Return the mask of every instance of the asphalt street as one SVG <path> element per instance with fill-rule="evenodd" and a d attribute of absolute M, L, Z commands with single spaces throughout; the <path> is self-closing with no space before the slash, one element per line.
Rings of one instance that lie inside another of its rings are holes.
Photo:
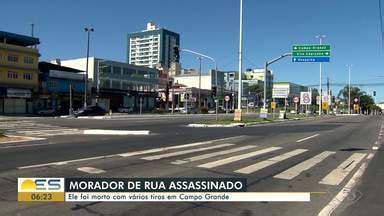
<path fill-rule="evenodd" d="M 31 135 L 45 139 L 31 142 L 6 144 L 0 144 L 0 215 L 239 215 L 243 216 L 260 215 L 316 215 L 330 212 L 328 207 L 337 205 L 332 215 L 377 215 L 384 210 L 381 204 L 384 200 L 381 186 L 384 175 L 382 153 L 380 149 L 384 122 L 383 116 L 339 116 L 297 121 L 292 121 L 241 128 L 189 128 L 184 125 L 201 120 L 201 118 L 148 118 L 144 119 L 126 118 L 117 118 L 100 120 L 90 119 L 23 118 L 17 119 L 2 119 L 0 124 L 14 134 Z M 198 203 L 191 202 L 179 203 L 162 203 L 158 204 L 141 202 L 123 203 L 20 203 L 16 202 L 17 177 L 38 176 L 83 177 L 87 176 L 126 177 L 246 177 L 248 184 L 248 191 L 261 192 L 311 192 L 311 202 L 290 202 L 224 203 L 220 202 Z M 151 130 L 151 134 L 140 136 L 83 135 L 81 131 L 88 128 L 103 129 Z M 99 175 L 78 170 L 83 167 L 91 167 L 101 171 Z M 365 165 L 368 166 L 360 179 L 355 177 Z M 349 191 L 345 199 L 339 199 L 344 191 Z M 350 181 L 359 180 L 351 190 Z M 374 150 L 372 146 L 380 146 Z"/>

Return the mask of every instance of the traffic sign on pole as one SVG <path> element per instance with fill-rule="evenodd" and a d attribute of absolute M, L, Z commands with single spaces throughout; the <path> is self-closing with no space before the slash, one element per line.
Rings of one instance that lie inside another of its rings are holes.
<path fill-rule="evenodd" d="M 300 95 L 300 104 L 303 105 L 310 105 L 312 102 L 311 93 L 309 92 L 301 92 Z"/>
<path fill-rule="evenodd" d="M 329 62 L 330 60 L 331 50 L 331 46 L 329 45 L 319 45 L 316 44 L 312 45 L 294 45 L 292 48 L 292 62 Z"/>
<path fill-rule="evenodd" d="M 293 101 L 295 102 L 293 103 L 298 103 L 299 101 L 299 97 L 295 96 Z"/>

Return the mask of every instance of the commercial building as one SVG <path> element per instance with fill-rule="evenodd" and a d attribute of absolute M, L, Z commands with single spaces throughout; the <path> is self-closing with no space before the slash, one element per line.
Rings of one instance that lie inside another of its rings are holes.
<path fill-rule="evenodd" d="M 192 87 L 199 88 L 199 73 L 197 72 L 190 72 L 192 73 L 188 73 L 179 75 L 173 77 L 175 83 L 186 85 L 188 87 Z M 216 84 L 216 77 L 215 70 L 210 70 L 208 74 L 202 74 L 201 77 L 201 89 L 211 90 Z M 222 92 L 224 89 L 225 84 L 224 83 L 224 73 L 220 71 L 218 71 L 217 76 L 217 92 Z"/>
<path fill-rule="evenodd" d="M 130 33 L 128 36 L 127 59 L 129 64 L 154 68 L 159 66 L 169 69 L 171 66 L 171 62 L 176 61 L 173 59 L 175 52 L 174 47 L 180 47 L 180 38 L 179 34 L 165 29 L 164 28 L 160 28 L 153 23 L 149 22 L 146 30 L 140 32 Z M 178 59 L 175 60 L 178 62 Z"/>
<path fill-rule="evenodd" d="M 88 67 L 89 89 L 91 89 L 90 96 L 92 105 L 98 103 L 98 105 L 110 110 L 114 111 L 120 108 L 131 108 L 135 111 L 149 111 L 154 108 L 157 95 L 156 89 L 158 89 L 159 79 L 159 71 L 155 69 L 146 67 L 138 66 L 121 62 L 92 57 L 90 57 Z M 61 61 L 61 65 L 82 70 L 86 70 L 86 58 L 66 60 Z M 99 98 L 98 102 L 95 98 Z"/>
<path fill-rule="evenodd" d="M 272 95 L 273 81 L 274 75 L 273 77 L 273 72 L 270 70 L 267 71 L 265 80 L 265 70 L 263 69 L 250 69 L 245 72 L 244 73 L 245 80 L 248 80 L 245 82 L 248 82 L 249 86 L 254 85 L 264 85 L 264 82 L 266 82 L 266 85 L 267 99 L 271 99 Z"/>
<path fill-rule="evenodd" d="M 39 39 L 37 38 L 21 35 L 8 32 L 0 31 L 0 114 L 18 114 L 33 113 L 33 98 L 38 88 L 38 64 L 40 55 L 38 49 L 34 47 L 40 43 Z"/>
<path fill-rule="evenodd" d="M 72 103 L 72 109 L 76 110 L 82 107 L 83 103 L 85 80 L 85 72 L 80 70 L 46 62 L 39 62 L 39 69 L 40 73 L 39 78 L 39 92 L 38 96 L 35 101 L 35 106 L 36 110 L 49 109 L 53 109 L 63 113 L 68 113 L 70 108 L 70 104 Z"/>
<path fill-rule="evenodd" d="M 272 98 L 276 101 L 281 105 L 284 105 L 284 101 L 286 101 L 287 105 L 293 105 L 293 98 L 297 96 L 298 97 L 300 97 L 300 92 L 308 91 L 308 87 L 290 82 L 274 82 L 273 87 L 272 94 Z"/>
<path fill-rule="evenodd" d="M 194 88 L 203 90 L 207 90 L 211 92 L 212 94 L 211 90 L 216 86 L 216 75 L 215 70 L 210 70 L 208 74 L 202 74 L 201 77 L 200 77 L 198 72 L 193 70 L 188 70 L 188 73 L 183 74 L 172 77 L 175 84 L 181 84 L 186 86 L 189 88 Z M 218 97 L 219 95 L 219 104 L 221 104 L 223 99 L 221 96 L 224 94 L 224 90 L 225 85 L 224 78 L 225 74 L 223 72 L 219 71 L 218 70 L 217 77 L 217 86 L 216 93 Z M 202 96 L 201 100 L 202 106 L 204 101 L 209 99 Z"/>

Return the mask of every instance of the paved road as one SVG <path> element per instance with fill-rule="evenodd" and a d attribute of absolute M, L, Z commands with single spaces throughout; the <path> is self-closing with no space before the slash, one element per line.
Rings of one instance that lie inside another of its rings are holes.
<path fill-rule="evenodd" d="M 376 213 L 384 209 L 378 204 L 384 201 L 379 191 L 369 184 L 377 185 L 383 179 L 380 152 L 371 149 L 382 144 L 379 136 L 382 132 L 384 118 L 375 116 L 329 117 L 310 121 L 297 121 L 243 128 L 188 128 L 183 126 L 187 122 L 192 122 L 196 119 L 176 119 L 172 121 L 157 119 L 140 120 L 124 119 L 102 120 L 40 119 L 28 120 L 29 124 L 36 124 L 40 127 L 68 130 L 63 134 L 51 136 L 39 135 L 49 139 L 31 144 L 0 144 L 0 210 L 6 215 L 188 215 L 316 215 L 327 210 L 327 207 L 338 204 L 335 215 L 360 215 L 355 209 L 368 208 L 372 201 L 377 204 L 376 208 L 368 209 L 365 213 Z M 147 203 L 87 203 L 25 204 L 14 202 L 16 195 L 16 177 L 45 176 L 87 176 L 152 177 L 247 177 L 249 191 L 272 192 L 322 192 L 311 194 L 311 202 L 302 203 L 163 203 L 159 205 Z M 72 134 L 69 129 L 80 130 L 84 128 L 149 129 L 154 133 L 147 136 L 87 136 L 79 134 Z M 365 165 L 369 166 L 358 184 L 341 203 L 340 196 L 360 172 Z M 92 174 L 80 171 L 80 167 L 92 167 L 100 170 L 102 174 Z M 59 165 L 54 162 L 76 160 Z M 91 157 L 98 157 L 93 159 L 83 160 Z"/>

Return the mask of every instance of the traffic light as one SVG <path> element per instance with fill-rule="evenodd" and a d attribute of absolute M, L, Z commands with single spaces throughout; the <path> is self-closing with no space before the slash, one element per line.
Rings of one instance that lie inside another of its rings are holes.
<path fill-rule="evenodd" d="M 373 96 L 376 96 L 376 91 L 373 91 Z"/>
<path fill-rule="evenodd" d="M 174 62 L 179 62 L 180 56 L 179 51 L 179 47 L 178 46 L 174 46 L 173 49 L 173 58 Z"/>
<path fill-rule="evenodd" d="M 217 94 L 217 87 L 215 86 L 213 86 L 211 90 L 212 90 L 212 94 L 215 98 Z"/>

